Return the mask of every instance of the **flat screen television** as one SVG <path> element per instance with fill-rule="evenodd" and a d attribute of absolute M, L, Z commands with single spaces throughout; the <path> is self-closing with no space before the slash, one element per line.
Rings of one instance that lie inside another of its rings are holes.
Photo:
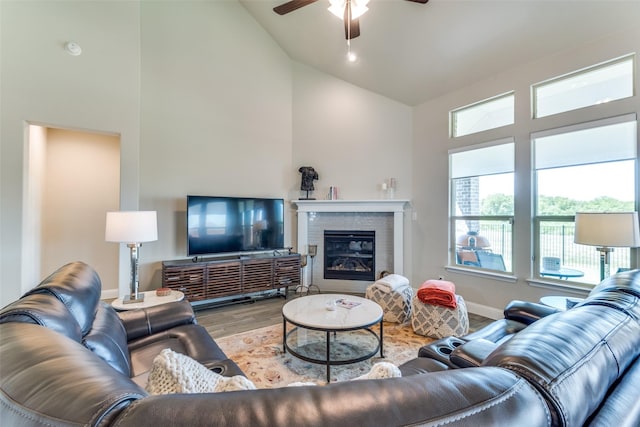
<path fill-rule="evenodd" d="M 200 196 L 187 195 L 187 247 L 189 256 L 226 253 L 275 250 L 284 248 L 284 199 L 237 197 Z"/>

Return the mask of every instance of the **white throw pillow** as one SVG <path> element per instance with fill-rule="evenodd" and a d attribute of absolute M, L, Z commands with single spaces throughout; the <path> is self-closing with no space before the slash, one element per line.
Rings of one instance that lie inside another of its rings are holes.
<path fill-rule="evenodd" d="M 401 377 L 402 376 L 401 372 L 399 368 L 393 364 L 389 362 L 377 362 L 371 369 L 368 373 L 354 379 L 354 380 L 371 379 L 380 379 Z"/>
<path fill-rule="evenodd" d="M 154 359 L 145 389 L 151 394 L 190 393 L 203 393 L 242 390 L 252 390 L 256 389 L 255 385 L 245 377 L 240 375 L 229 377 L 223 376 L 211 371 L 204 366 L 188 356 L 175 352 L 170 349 L 165 349 Z"/>

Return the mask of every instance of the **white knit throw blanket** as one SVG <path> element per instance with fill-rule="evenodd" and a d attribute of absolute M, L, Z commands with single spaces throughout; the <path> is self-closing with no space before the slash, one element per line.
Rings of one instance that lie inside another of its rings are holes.
<path fill-rule="evenodd" d="M 173 351 L 169 349 L 165 349 L 154 359 L 146 388 L 150 394 L 192 393 L 203 393 L 239 390 L 251 390 L 256 389 L 255 385 L 245 377 L 240 375 L 229 377 L 223 376 L 211 371 L 201 364 L 188 356 Z"/>
<path fill-rule="evenodd" d="M 246 377 L 239 375 L 231 377 L 227 377 L 214 373 L 198 362 L 187 356 L 165 348 L 154 360 L 146 388 L 149 393 L 155 395 L 177 393 L 205 393 L 241 390 L 252 390 L 256 389 L 255 385 Z M 357 380 L 401 377 L 401 371 L 394 365 L 388 362 L 377 362 L 368 373 L 353 379 Z M 288 386 L 316 385 L 313 383 L 293 383 Z"/>

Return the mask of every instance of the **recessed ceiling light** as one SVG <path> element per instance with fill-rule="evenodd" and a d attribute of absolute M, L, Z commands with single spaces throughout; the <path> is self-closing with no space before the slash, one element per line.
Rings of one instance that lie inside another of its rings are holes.
<path fill-rule="evenodd" d="M 349 51 L 347 55 L 347 58 L 349 62 L 355 62 L 357 59 L 357 55 L 353 52 Z"/>

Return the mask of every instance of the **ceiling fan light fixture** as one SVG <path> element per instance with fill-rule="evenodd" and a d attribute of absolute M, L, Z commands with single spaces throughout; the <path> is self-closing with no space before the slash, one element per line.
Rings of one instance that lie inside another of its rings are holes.
<path fill-rule="evenodd" d="M 369 2 L 369 0 L 329 0 L 331 5 L 328 9 L 331 13 L 340 19 L 344 21 L 344 12 L 347 2 L 347 1 L 351 1 L 351 19 L 357 19 L 370 9 L 366 6 Z"/>

